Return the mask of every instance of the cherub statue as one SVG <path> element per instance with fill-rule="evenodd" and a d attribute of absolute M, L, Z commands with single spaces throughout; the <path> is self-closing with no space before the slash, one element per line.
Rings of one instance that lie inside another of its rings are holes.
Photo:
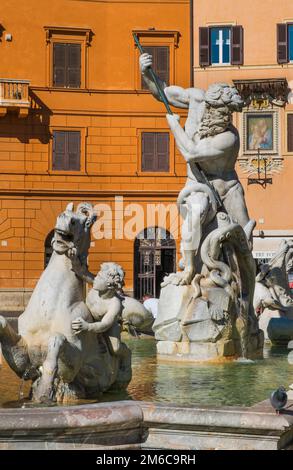
<path fill-rule="evenodd" d="M 98 334 L 103 334 L 104 337 L 111 354 L 116 355 L 119 353 L 121 345 L 121 323 L 122 301 L 117 292 L 123 287 L 124 281 L 124 272 L 121 266 L 112 262 L 103 263 L 100 270 L 94 279 L 84 266 L 78 264 L 78 260 L 74 260 L 74 269 L 78 275 L 88 282 L 93 283 L 93 287 L 89 292 L 86 299 L 86 304 L 95 322 L 89 323 L 80 317 L 72 321 L 72 327 L 76 334 L 80 334 L 83 330 Z"/>

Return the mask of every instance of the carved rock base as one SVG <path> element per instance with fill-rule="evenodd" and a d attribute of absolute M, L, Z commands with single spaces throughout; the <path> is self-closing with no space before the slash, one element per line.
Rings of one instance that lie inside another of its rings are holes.
<path fill-rule="evenodd" d="M 160 341 L 157 344 L 157 355 L 158 359 L 165 359 L 174 361 L 195 362 L 211 361 L 219 359 L 225 356 L 227 358 L 234 359 L 235 353 L 233 342 L 229 340 L 221 344 L 214 343 L 205 343 L 201 342 L 193 343 L 188 342 Z"/>
<path fill-rule="evenodd" d="M 214 287 L 205 289 L 205 297 L 195 297 L 193 286 L 175 286 L 170 284 L 162 289 L 159 304 L 159 314 L 153 326 L 157 342 L 157 354 L 159 359 L 188 362 L 194 362 L 232 360 L 244 356 L 248 359 L 252 359 L 263 356 L 263 346 L 264 338 L 263 331 L 259 330 L 256 319 L 249 319 L 245 337 L 247 353 L 243 354 L 243 346 L 237 325 L 238 320 L 228 296 L 224 289 Z"/>
<path fill-rule="evenodd" d="M 193 343 L 185 341 L 180 342 L 170 341 L 159 341 L 157 344 L 157 358 L 160 360 L 179 362 L 219 362 L 235 360 L 241 356 L 235 351 L 240 349 L 240 345 L 232 340 L 220 341 L 215 343 L 193 342 Z M 263 358 L 263 335 L 261 331 L 253 340 L 250 347 L 249 356 L 250 359 Z"/>

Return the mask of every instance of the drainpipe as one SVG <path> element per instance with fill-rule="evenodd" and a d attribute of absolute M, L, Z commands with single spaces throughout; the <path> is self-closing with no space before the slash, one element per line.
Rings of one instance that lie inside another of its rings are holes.
<path fill-rule="evenodd" d="M 193 87 L 194 85 L 194 26 L 193 22 L 194 6 L 193 4 L 195 0 L 190 0 L 190 86 Z"/>

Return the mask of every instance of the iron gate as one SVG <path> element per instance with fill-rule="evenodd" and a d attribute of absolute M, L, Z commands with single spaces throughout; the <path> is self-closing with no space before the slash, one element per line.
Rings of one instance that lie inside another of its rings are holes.
<path fill-rule="evenodd" d="M 149 294 L 155 297 L 159 297 L 160 291 L 160 285 L 166 275 L 175 271 L 176 265 L 176 248 L 175 241 L 169 232 L 164 229 L 157 227 L 149 227 L 139 234 L 135 241 L 134 248 L 134 292 L 135 298 L 141 300 L 145 294 Z"/>

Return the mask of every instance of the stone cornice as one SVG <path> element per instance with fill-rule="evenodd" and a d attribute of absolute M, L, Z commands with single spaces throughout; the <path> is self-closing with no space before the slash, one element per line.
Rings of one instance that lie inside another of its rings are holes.
<path fill-rule="evenodd" d="M 31 189 L 18 189 L 14 190 L 0 190 L 0 197 L 9 199 L 14 198 L 27 198 L 31 197 L 46 198 L 58 198 L 62 197 L 67 198 L 76 198 L 78 199 L 86 197 L 92 199 L 97 198 L 101 199 L 108 198 L 112 198 L 116 196 L 143 198 L 147 197 L 150 198 L 164 197 L 174 199 L 172 198 L 177 198 L 179 191 L 157 190 L 95 190 L 53 190 Z"/>
<path fill-rule="evenodd" d="M 74 27 L 74 26 L 70 27 L 66 26 L 44 26 L 44 28 L 46 35 L 46 42 L 50 44 L 52 36 L 58 34 L 63 34 L 82 35 L 86 37 L 86 45 L 88 46 L 90 45 L 93 33 L 91 29 L 89 28 Z"/>
<path fill-rule="evenodd" d="M 153 38 L 161 37 L 172 37 L 174 41 L 175 47 L 178 47 L 180 35 L 180 32 L 175 30 L 167 30 L 147 29 L 148 30 L 142 29 L 136 29 L 132 31 L 132 32 L 136 34 L 139 40 L 140 37 L 146 38 L 155 37 Z"/>

